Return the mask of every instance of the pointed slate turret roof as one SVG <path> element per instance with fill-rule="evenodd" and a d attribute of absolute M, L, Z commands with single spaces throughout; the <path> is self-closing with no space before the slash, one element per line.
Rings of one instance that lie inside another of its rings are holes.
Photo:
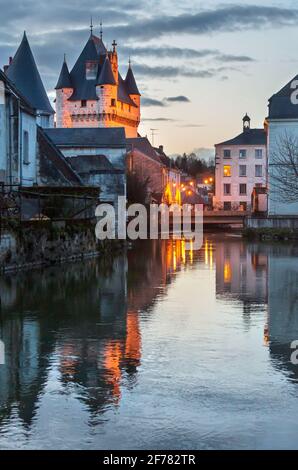
<path fill-rule="evenodd" d="M 10 65 L 7 70 L 7 76 L 16 86 L 34 108 L 47 114 L 55 114 L 47 95 L 39 73 L 37 68 L 36 63 L 29 44 L 25 32 L 21 43 Z"/>
<path fill-rule="evenodd" d="M 106 49 L 101 39 L 91 34 L 83 50 L 70 73 L 71 80 L 74 91 L 73 95 L 69 99 L 74 101 L 77 100 L 97 100 L 98 98 L 96 94 L 96 79 L 86 79 L 86 62 L 90 61 L 91 62 L 98 63 L 100 68 L 100 56 L 105 55 L 106 53 Z"/>
<path fill-rule="evenodd" d="M 127 91 L 130 95 L 139 95 L 140 97 L 140 93 L 136 84 L 136 83 L 135 79 L 130 63 L 129 66 L 125 80 L 126 87 Z"/>
<path fill-rule="evenodd" d="M 295 81 L 298 81 L 298 75 L 297 75 L 289 82 L 279 91 L 272 96 L 269 100 L 269 119 L 298 119 L 298 105 L 292 102 L 291 96 L 297 87 L 291 84 Z"/>
<path fill-rule="evenodd" d="M 65 88 L 72 88 L 71 78 L 70 75 L 66 60 L 64 56 L 64 61 L 62 66 L 59 78 L 57 84 L 55 88 L 57 90 Z"/>
<path fill-rule="evenodd" d="M 106 55 L 106 57 L 97 80 L 97 85 L 116 85 L 116 83 L 112 69 L 110 61 L 108 55 Z"/>

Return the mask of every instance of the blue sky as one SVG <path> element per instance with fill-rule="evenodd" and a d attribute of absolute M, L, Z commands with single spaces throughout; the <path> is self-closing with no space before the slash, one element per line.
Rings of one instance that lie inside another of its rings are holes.
<path fill-rule="evenodd" d="M 199 1 L 153 0 L 149 3 L 143 0 L 114 0 L 109 6 L 101 0 L 74 0 L 65 2 L 37 0 L 12 0 L 8 2 L 0 0 L 1 14 L 0 39 L 0 59 L 2 67 L 14 53 L 21 39 L 22 31 L 26 30 L 44 82 L 51 98 L 65 51 L 70 68 L 88 39 L 90 18 L 92 13 L 95 34 L 99 32 L 99 21 L 103 20 L 104 42 L 109 46 L 114 38 L 118 41 L 120 68 L 124 76 L 129 55 L 131 55 L 134 71 L 143 99 L 141 133 L 150 135 L 150 128 L 157 129 L 155 144 L 164 144 L 167 153 L 189 152 L 198 148 L 212 148 L 214 143 L 230 138 L 240 132 L 242 124 L 241 120 L 246 111 L 250 114 L 254 128 L 261 126 L 266 115 L 268 98 L 298 73 L 298 4 L 291 0 L 258 2 L 253 0 L 221 2 L 213 0 Z"/>

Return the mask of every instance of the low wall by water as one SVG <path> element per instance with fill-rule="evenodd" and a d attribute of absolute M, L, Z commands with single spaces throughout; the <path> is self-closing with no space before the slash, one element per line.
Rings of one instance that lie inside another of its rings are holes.
<path fill-rule="evenodd" d="M 298 230 L 298 216 L 296 217 L 269 216 L 271 217 L 247 217 L 245 222 L 246 228 L 259 229 L 281 229 Z"/>
<path fill-rule="evenodd" d="M 95 236 L 95 226 L 92 224 L 74 224 L 68 225 L 64 222 L 46 223 L 37 222 L 22 227 L 15 230 L 11 229 L 5 231 L 1 233 L 0 244 L 0 272 L 4 272 L 32 268 L 43 265 L 49 265 L 91 257 L 95 257 L 113 250 L 119 249 L 119 242 L 112 240 L 98 241 Z"/>

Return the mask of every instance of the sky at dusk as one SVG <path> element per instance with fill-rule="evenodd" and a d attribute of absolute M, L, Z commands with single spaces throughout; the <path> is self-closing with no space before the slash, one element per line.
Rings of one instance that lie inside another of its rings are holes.
<path fill-rule="evenodd" d="M 190 152 L 196 149 L 212 149 L 214 144 L 232 137 L 241 131 L 243 115 L 248 112 L 252 119 L 252 127 L 261 127 L 266 116 L 268 98 L 298 73 L 298 1 L 288 0 L 258 2 L 249 0 L 221 2 L 210 0 L 201 1 L 195 0 L 115 0 L 109 3 L 99 0 L 52 1 L 36 0 L 0 0 L 1 12 L 0 39 L 0 61 L 1 67 L 8 62 L 8 57 L 13 56 L 25 29 L 43 80 L 50 97 L 54 99 L 54 88 L 60 71 L 64 52 L 71 69 L 89 36 L 90 15 L 93 14 L 94 34 L 99 34 L 99 22 L 103 20 L 103 39 L 107 48 L 115 38 L 118 45 L 120 71 L 125 77 L 129 54 L 142 99 L 142 123 L 139 129 L 142 135 L 152 136 L 150 129 L 156 129 L 155 145 L 164 144 L 167 154 Z"/>

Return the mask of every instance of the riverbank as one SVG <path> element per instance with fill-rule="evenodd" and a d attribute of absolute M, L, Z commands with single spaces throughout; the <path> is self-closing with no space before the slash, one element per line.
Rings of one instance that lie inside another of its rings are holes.
<path fill-rule="evenodd" d="M 41 221 L 35 221 L 2 231 L 0 243 L 0 273 L 11 272 L 26 269 L 31 269 L 42 266 L 48 266 L 90 258 L 101 256 L 111 256 L 121 252 L 124 247 L 123 241 L 115 240 L 107 240 L 101 241 L 96 239 L 95 234 L 95 225 L 89 221 L 81 221 L 68 223 L 64 221 L 59 222 Z"/>
<path fill-rule="evenodd" d="M 262 228 L 245 228 L 242 233 L 243 237 L 248 240 L 271 241 L 288 241 L 293 242 L 298 241 L 298 229 L 278 228 L 268 228 L 264 227 Z"/>

